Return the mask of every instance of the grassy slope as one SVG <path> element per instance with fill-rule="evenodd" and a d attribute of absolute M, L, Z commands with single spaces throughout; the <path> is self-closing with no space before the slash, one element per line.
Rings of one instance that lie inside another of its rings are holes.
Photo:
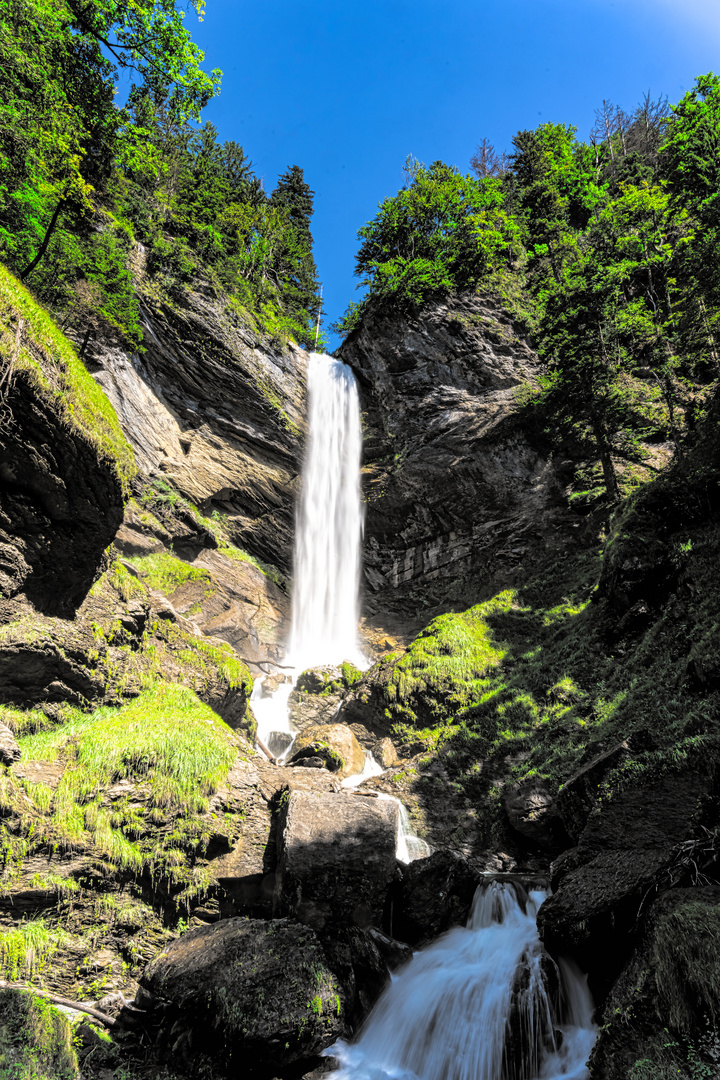
<path fill-rule="evenodd" d="M 100 455 L 113 461 L 125 489 L 136 471 L 133 451 L 123 434 L 112 406 L 102 390 L 85 368 L 72 345 L 30 293 L 6 268 L 0 264 L 0 359 L 3 371 L 15 354 L 17 319 L 23 319 L 20 347 L 14 363 L 14 370 L 26 372 L 42 395 L 50 398 L 66 423 L 80 432 L 96 446 Z"/>
<path fill-rule="evenodd" d="M 9 770 L 0 775 L 0 804 L 5 815 L 15 818 L 15 826 L 4 833 L 4 889 L 12 886 L 14 864 L 18 875 L 32 850 L 55 849 L 86 852 L 111 871 L 120 870 L 166 878 L 175 891 L 181 888 L 191 897 L 206 884 L 195 860 L 207 847 L 210 824 L 205 818 L 209 798 L 224 780 L 239 751 L 236 736 L 214 712 L 185 687 L 159 682 L 147 689 L 133 701 L 118 708 L 103 707 L 88 715 L 68 708 L 63 725 L 19 738 L 23 762 L 60 763 L 64 771 L 55 790 L 46 784 L 18 778 Z M 135 785 L 129 794 L 108 798 L 108 788 L 127 778 Z"/>

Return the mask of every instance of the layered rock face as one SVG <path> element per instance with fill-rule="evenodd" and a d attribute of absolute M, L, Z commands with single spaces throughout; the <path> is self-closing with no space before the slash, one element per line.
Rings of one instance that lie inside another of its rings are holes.
<path fill-rule="evenodd" d="M 206 514 L 215 509 L 230 516 L 236 541 L 254 554 L 287 570 L 291 559 L 294 501 L 302 453 L 305 422 L 304 384 L 306 353 L 293 345 L 274 348 L 251 331 L 227 301 L 196 284 L 192 289 L 177 289 L 162 299 L 139 283 L 145 323 L 145 351 L 140 359 L 104 342 L 91 345 L 87 361 L 114 406 L 124 430 L 135 451 L 139 468 L 147 477 L 163 477 Z"/>
<path fill-rule="evenodd" d="M 353 368 L 361 387 L 366 424 L 364 477 L 367 501 L 365 576 L 372 591 L 385 591 L 405 582 L 427 581 L 490 563 L 515 566 L 546 531 L 549 518 L 556 517 L 560 480 L 539 447 L 517 421 L 520 400 L 540 374 L 539 362 L 519 327 L 491 299 L 471 294 L 425 305 L 418 317 L 378 311 L 368 314 L 342 347 L 341 358 Z"/>
<path fill-rule="evenodd" d="M 115 463 L 99 454 L 97 446 L 64 423 L 56 408 L 24 372 L 14 378 L 7 401 L 13 422 L 0 430 L 0 492 L 0 595 L 10 598 L 24 591 L 38 609 L 49 614 L 71 615 L 81 602 L 97 574 L 105 550 L 112 540 L 122 519 L 123 503 L 121 483 Z"/>

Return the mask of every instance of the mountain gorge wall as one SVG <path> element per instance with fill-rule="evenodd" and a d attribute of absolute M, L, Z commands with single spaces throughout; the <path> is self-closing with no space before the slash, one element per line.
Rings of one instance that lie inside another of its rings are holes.
<path fill-rule="evenodd" d="M 386 593 L 407 582 L 422 583 L 482 568 L 492 577 L 512 572 L 532 550 L 555 541 L 557 521 L 563 516 L 563 481 L 540 437 L 519 420 L 522 403 L 537 385 L 541 365 L 523 330 L 492 297 L 465 294 L 426 304 L 418 315 L 371 309 L 343 345 L 339 355 L 353 369 L 360 385 L 365 421 L 364 482 L 366 499 L 365 578 L 371 593 Z"/>
<path fill-rule="evenodd" d="M 208 516 L 214 511 L 226 515 L 234 540 L 253 554 L 288 571 L 291 565 L 294 505 L 299 480 L 305 433 L 305 373 L 307 354 L 294 345 L 275 345 L 254 332 L 232 303 L 199 281 L 161 294 L 140 279 L 139 294 L 145 329 L 144 353 L 136 356 L 100 337 L 88 346 L 86 362 L 113 404 L 144 476 L 164 479 Z"/>

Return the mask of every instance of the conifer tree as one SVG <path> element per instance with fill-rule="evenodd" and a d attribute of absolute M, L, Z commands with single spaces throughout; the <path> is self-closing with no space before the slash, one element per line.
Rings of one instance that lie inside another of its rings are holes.
<path fill-rule="evenodd" d="M 314 193 L 305 181 L 302 168 L 294 165 L 281 175 L 275 188 L 270 197 L 270 204 L 287 215 L 284 244 L 276 265 L 282 301 L 288 313 L 298 324 L 303 331 L 301 344 L 311 344 L 314 322 L 320 308 L 319 285 L 316 266 L 312 251 L 313 243 L 310 227 L 313 210 Z"/>

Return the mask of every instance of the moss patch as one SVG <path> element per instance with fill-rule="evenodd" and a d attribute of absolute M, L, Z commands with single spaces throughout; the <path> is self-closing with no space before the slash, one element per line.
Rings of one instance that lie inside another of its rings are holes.
<path fill-rule="evenodd" d="M 0 994 L 0 1080 L 76 1080 L 79 1074 L 78 1063 L 72 1044 L 72 1031 L 67 1017 L 56 1008 L 40 998 L 13 990 L 2 990 Z"/>
<path fill-rule="evenodd" d="M 0 326 L 5 327 L 0 334 L 0 362 L 3 366 L 10 361 L 15 351 L 15 327 L 19 317 L 23 320 L 21 341 L 14 370 L 27 372 L 41 393 L 52 400 L 55 407 L 67 424 L 96 446 L 101 456 L 113 461 L 127 494 L 129 482 L 136 472 L 133 450 L 123 434 L 113 408 L 103 391 L 85 368 L 71 344 L 58 328 L 50 316 L 33 298 L 28 290 L 0 264 Z"/>
<path fill-rule="evenodd" d="M 143 556 L 132 556 L 127 561 L 134 565 L 148 586 L 170 596 L 185 582 L 193 580 L 205 580 L 210 581 L 211 577 L 209 571 L 194 566 L 167 552 L 158 552 Z"/>

